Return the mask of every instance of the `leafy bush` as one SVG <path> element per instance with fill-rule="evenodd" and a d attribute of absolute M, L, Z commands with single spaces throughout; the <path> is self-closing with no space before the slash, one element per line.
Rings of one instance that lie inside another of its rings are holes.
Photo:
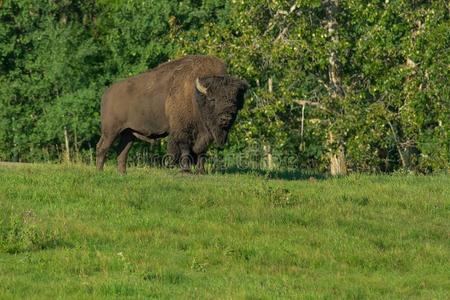
<path fill-rule="evenodd" d="M 34 251 L 55 247 L 59 245 L 61 241 L 58 235 L 45 228 L 42 228 L 42 224 L 33 211 L 29 210 L 19 214 L 11 212 L 4 212 L 0 224 L 1 224 L 0 231 L 0 252 L 3 252 L 11 254 Z"/>

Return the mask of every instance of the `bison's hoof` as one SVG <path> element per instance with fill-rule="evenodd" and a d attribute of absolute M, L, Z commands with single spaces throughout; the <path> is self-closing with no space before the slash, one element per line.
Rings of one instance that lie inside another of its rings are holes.
<path fill-rule="evenodd" d="M 192 174 L 192 171 L 189 169 L 182 169 L 179 171 L 183 174 Z"/>

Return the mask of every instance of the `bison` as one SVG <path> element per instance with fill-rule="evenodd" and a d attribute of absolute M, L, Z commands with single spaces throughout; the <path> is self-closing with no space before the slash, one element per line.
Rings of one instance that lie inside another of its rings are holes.
<path fill-rule="evenodd" d="M 245 81 L 228 75 L 226 65 L 222 60 L 211 56 L 186 56 L 186 57 L 162 64 L 144 73 L 113 84 L 103 95 L 101 105 L 101 137 L 96 148 L 97 169 L 102 171 L 107 151 L 118 137 L 119 143 L 117 151 L 118 169 L 120 173 L 125 173 L 128 153 L 134 141 L 138 139 L 148 142 L 158 138 L 169 137 L 168 146 L 168 152 L 175 162 L 179 163 L 184 171 L 189 170 L 189 162 L 194 163 L 198 172 L 204 172 L 203 160 L 199 159 L 207 150 L 209 145 L 213 142 L 220 148 L 224 147 L 229 132 L 244 101 L 244 95 L 249 86 Z"/>

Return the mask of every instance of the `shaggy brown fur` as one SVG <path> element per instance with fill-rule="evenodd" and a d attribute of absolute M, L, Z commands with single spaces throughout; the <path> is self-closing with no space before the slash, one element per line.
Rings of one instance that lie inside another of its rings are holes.
<path fill-rule="evenodd" d="M 248 87 L 247 82 L 228 76 L 225 63 L 217 58 L 210 56 L 188 56 L 181 59 L 162 64 L 147 72 L 113 84 L 103 95 L 101 107 L 101 128 L 102 134 L 97 146 L 97 169 L 102 171 L 106 154 L 108 150 L 116 138 L 120 137 L 118 149 L 118 168 L 121 173 L 125 172 L 128 152 L 136 138 L 147 141 L 169 135 L 168 151 L 176 162 L 181 161 L 184 169 L 188 168 L 189 163 L 197 163 L 197 170 L 203 171 L 202 161 L 197 158 L 206 152 L 209 144 L 214 140 L 219 147 L 224 147 L 229 131 L 236 117 L 238 110 L 242 108 L 244 94 Z"/>

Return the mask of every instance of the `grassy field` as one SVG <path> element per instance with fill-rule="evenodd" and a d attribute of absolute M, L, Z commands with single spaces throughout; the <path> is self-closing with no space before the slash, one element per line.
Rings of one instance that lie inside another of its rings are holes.
<path fill-rule="evenodd" d="M 48 299 L 177 298 L 226 299 L 325 298 L 331 299 L 400 298 L 450 299 L 450 176 L 373 176 L 353 175 L 345 178 L 308 180 L 284 180 L 249 174 L 185 175 L 173 170 L 130 168 L 128 176 L 120 176 L 112 168 L 98 174 L 89 166 L 27 165 L 15 167 L 0 167 L 0 299 Z"/>

